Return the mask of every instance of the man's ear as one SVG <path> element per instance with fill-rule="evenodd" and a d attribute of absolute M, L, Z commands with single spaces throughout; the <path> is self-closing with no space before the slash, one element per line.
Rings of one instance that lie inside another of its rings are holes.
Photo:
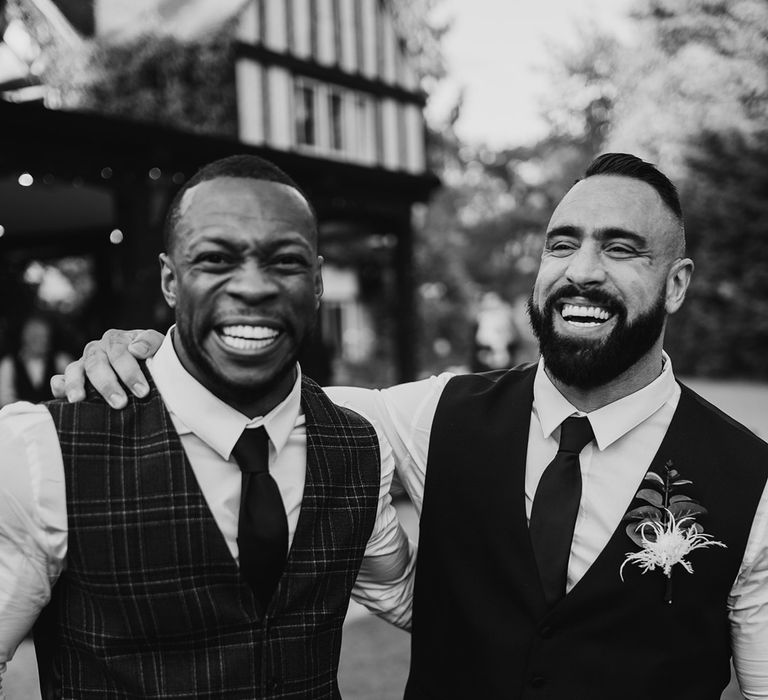
<path fill-rule="evenodd" d="M 159 257 L 161 281 L 161 289 L 166 302 L 171 309 L 174 309 L 176 304 L 176 272 L 172 261 L 167 253 L 161 253 Z"/>
<path fill-rule="evenodd" d="M 324 262 L 324 258 L 321 256 L 317 256 L 317 264 L 315 272 L 315 278 L 314 282 L 316 303 L 316 309 L 319 308 L 320 302 L 324 289 L 322 275 L 322 266 Z"/>
<path fill-rule="evenodd" d="M 667 275 L 666 289 L 665 307 L 668 314 L 673 314 L 682 306 L 692 275 L 694 268 L 694 264 L 692 260 L 688 258 L 681 258 L 674 261 Z"/>

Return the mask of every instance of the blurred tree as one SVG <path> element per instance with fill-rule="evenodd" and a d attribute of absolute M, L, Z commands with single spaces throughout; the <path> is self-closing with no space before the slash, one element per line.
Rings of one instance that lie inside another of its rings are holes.
<path fill-rule="evenodd" d="M 686 217 L 690 253 L 697 265 L 688 301 L 671 327 L 668 340 L 678 372 L 716 376 L 768 377 L 768 335 L 765 318 L 768 307 L 768 208 L 765 197 L 768 185 L 768 3 L 761 0 L 642 0 L 634 13 L 641 34 L 617 77 L 617 90 L 607 150 L 628 150 L 654 161 L 679 184 Z"/>
<path fill-rule="evenodd" d="M 51 16 L 42 14 L 34 4 L 19 0 L 7 0 L 7 17 L 21 19 L 42 50 L 33 68 L 42 83 L 48 87 L 47 104 L 51 107 L 89 110 L 168 125 L 192 131 L 236 136 L 237 116 L 234 65 L 235 33 L 233 29 L 234 18 L 195 42 L 185 42 L 165 33 L 152 30 L 121 43 L 116 43 L 107 38 L 88 39 L 78 35 L 64 21 L 57 25 L 59 31 L 50 31 Z"/>
<path fill-rule="evenodd" d="M 747 135 L 762 131 L 768 117 L 768 3 L 762 0 L 640 0 L 634 14 L 638 30 L 637 43 L 626 54 L 627 59 L 618 82 L 613 124 L 609 145 L 644 154 L 674 177 L 685 175 L 687 160 L 694 155 L 701 134 L 734 132 Z"/>
<path fill-rule="evenodd" d="M 443 0 L 392 0 L 391 4 L 397 29 L 404 41 L 413 66 L 427 94 L 434 88 L 436 82 L 443 78 L 446 73 L 445 61 L 442 46 L 443 37 L 450 27 L 450 22 L 435 20 L 435 10 Z"/>
<path fill-rule="evenodd" d="M 76 78 L 75 88 L 78 92 L 77 107 L 108 114 L 121 115 L 203 133 L 237 136 L 237 112 L 234 63 L 235 33 L 227 26 L 198 42 L 183 42 L 169 35 L 143 35 L 127 44 L 115 45 L 97 41 L 90 50 L 85 81 Z"/>
<path fill-rule="evenodd" d="M 688 300 L 670 328 L 667 343 L 677 368 L 687 373 L 712 376 L 731 376 L 768 379 L 768 198 L 768 130 L 748 135 L 733 131 L 724 133 L 710 132 L 698 135 L 696 153 L 690 156 L 688 166 L 694 175 L 683 182 L 681 195 L 686 208 L 689 253 L 697 265 Z"/>

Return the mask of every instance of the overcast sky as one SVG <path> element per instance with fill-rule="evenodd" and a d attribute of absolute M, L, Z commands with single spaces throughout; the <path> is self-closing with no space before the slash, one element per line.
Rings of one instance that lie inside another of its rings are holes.
<path fill-rule="evenodd" d="M 547 88 L 545 68 L 549 59 L 548 47 L 555 43 L 574 43 L 577 25 L 593 22 L 627 39 L 629 28 L 626 14 L 633 0 L 444 0 L 437 16 L 453 18 L 452 29 L 444 39 L 444 50 L 448 61 L 449 79 L 430 99 L 428 114 L 438 120 L 445 117 L 461 87 L 464 91 L 464 103 L 457 129 L 459 136 L 470 142 L 483 142 L 495 148 L 518 145 L 532 141 L 544 134 L 544 126 L 538 114 L 539 95 Z"/>

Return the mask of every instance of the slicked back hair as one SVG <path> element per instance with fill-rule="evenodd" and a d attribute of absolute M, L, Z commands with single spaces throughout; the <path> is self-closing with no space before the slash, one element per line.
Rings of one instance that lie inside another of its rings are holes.
<path fill-rule="evenodd" d="M 163 243 L 165 250 L 169 253 L 173 243 L 174 233 L 181 216 L 180 205 L 185 193 L 190 189 L 203 182 L 223 177 L 242 178 L 273 182 L 285 185 L 294 189 L 302 196 L 307 203 L 313 218 L 315 230 L 317 226 L 317 218 L 316 213 L 308 197 L 293 179 L 272 162 L 258 156 L 249 154 L 243 154 L 226 157 L 212 162 L 204 166 L 188 180 L 184 184 L 179 190 L 172 201 L 166 216 L 163 231 Z"/>

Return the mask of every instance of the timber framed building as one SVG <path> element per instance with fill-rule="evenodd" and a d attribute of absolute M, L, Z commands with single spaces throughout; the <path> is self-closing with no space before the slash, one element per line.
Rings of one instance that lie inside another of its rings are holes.
<path fill-rule="evenodd" d="M 321 310 L 323 345 L 331 347 L 342 368 L 375 364 L 388 370 L 370 377 L 372 383 L 411 379 L 416 375 L 416 328 L 413 283 L 412 205 L 426 201 L 439 182 L 427 167 L 423 110 L 425 99 L 397 33 L 389 4 L 382 0 L 202 0 L 133 0 L 131 14 L 117 12 L 118 0 L 94 0 L 90 3 L 43 0 L 14 0 L 32 18 L 74 43 L 96 37 L 102 41 L 129 42 L 151 26 L 190 42 L 199 41 L 215 26 L 233 32 L 237 133 L 202 134 L 78 110 L 52 110 L 43 105 L 51 101 L 47 86 L 35 83 L 34 63 L 46 47 L 35 48 L 35 30 L 6 10 L 0 49 L 0 164 L 0 249 L 4 294 L 14 294 L 32 263 L 44 266 L 75 255 L 90 260 L 94 290 L 88 301 L 89 334 L 110 326 L 161 326 L 166 322 L 160 301 L 156 256 L 159 251 L 162 214 L 178 186 L 206 161 L 238 152 L 259 153 L 280 165 L 304 187 L 319 215 L 321 252 L 326 260 L 326 295 Z M 3 72 L 3 59 L 12 54 L 18 76 Z M 353 372 L 339 379 L 360 380 Z"/>

